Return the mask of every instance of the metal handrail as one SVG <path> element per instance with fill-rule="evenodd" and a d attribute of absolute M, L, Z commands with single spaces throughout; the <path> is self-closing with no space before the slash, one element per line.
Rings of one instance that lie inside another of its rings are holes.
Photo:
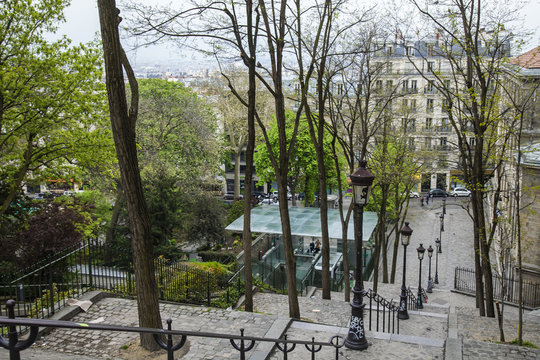
<path fill-rule="evenodd" d="M 10 327 L 8 340 L 0 335 L 0 346 L 8 350 L 12 359 L 20 359 L 20 352 L 30 347 L 36 338 L 39 327 L 76 329 L 83 331 L 91 330 L 153 334 L 155 342 L 162 348 L 167 351 L 168 359 L 173 360 L 175 351 L 183 347 L 188 336 L 221 339 L 228 339 L 235 350 L 239 351 L 241 360 L 245 359 L 246 353 L 252 349 L 257 342 L 264 343 L 274 343 L 277 349 L 283 353 L 286 360 L 289 352 L 293 351 L 297 345 L 303 345 L 311 354 L 311 358 L 315 360 L 315 354 L 325 347 L 332 347 L 335 351 L 335 360 L 339 359 L 339 350 L 344 344 L 344 337 L 335 334 L 328 342 L 316 342 L 313 336 L 311 341 L 301 340 L 289 340 L 285 334 L 284 339 L 248 336 L 244 335 L 244 329 L 240 329 L 240 335 L 194 331 L 172 330 L 172 319 L 167 320 L 167 330 L 152 328 L 123 326 L 104 324 L 85 323 L 55 320 L 43 320 L 14 317 L 14 300 L 8 300 L 9 317 L 0 317 L 0 324 Z M 31 335 L 27 340 L 18 341 L 16 326 L 25 326 L 31 328 Z M 180 342 L 173 345 L 173 336 L 181 336 Z M 166 342 L 162 340 L 163 336 L 167 338 Z"/>

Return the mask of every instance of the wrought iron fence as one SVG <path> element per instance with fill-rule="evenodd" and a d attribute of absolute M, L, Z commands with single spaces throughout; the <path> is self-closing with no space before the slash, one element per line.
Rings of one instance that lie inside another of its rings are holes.
<path fill-rule="evenodd" d="M 494 299 L 505 301 L 511 303 L 518 304 L 518 292 L 519 282 L 518 280 L 505 277 L 503 280 L 498 274 L 493 274 L 492 276 L 494 291 Z M 455 267 L 454 289 L 465 292 L 465 293 L 476 294 L 476 285 L 475 270 L 465 268 Z M 523 306 L 528 309 L 534 309 L 540 307 L 540 284 L 526 281 L 523 281 Z M 505 286 L 504 293 L 502 285 L 504 281 Z"/>
<path fill-rule="evenodd" d="M 368 309 L 369 315 L 369 330 L 372 331 L 373 313 L 375 309 L 375 318 L 376 324 L 375 331 L 379 332 L 380 331 L 390 333 L 395 333 L 399 334 L 399 319 L 396 315 L 399 310 L 398 306 L 394 305 L 393 300 L 389 301 L 379 295 L 371 289 L 364 291 L 363 296 L 369 299 L 369 305 Z M 372 306 L 375 301 L 376 307 Z"/>
<path fill-rule="evenodd" d="M 335 360 L 339 359 L 339 350 L 344 344 L 344 338 L 338 335 L 333 336 L 328 342 L 316 342 L 313 337 L 311 341 L 299 340 L 289 340 L 286 335 L 282 339 L 254 337 L 244 335 L 244 329 L 240 329 L 240 335 L 176 330 L 172 330 L 172 319 L 167 319 L 167 330 L 161 329 L 86 323 L 79 323 L 67 321 L 59 321 L 44 319 L 15 318 L 15 301 L 10 299 L 7 303 L 9 317 L 0 317 L 0 323 L 9 328 L 8 339 L 0 335 L 0 346 L 9 351 L 11 359 L 20 359 L 20 352 L 29 348 L 36 339 L 39 327 L 50 328 L 66 328 L 84 331 L 108 331 L 117 332 L 148 333 L 153 334 L 154 339 L 160 347 L 167 351 L 168 360 L 173 360 L 175 352 L 183 347 L 188 337 L 197 337 L 221 339 L 228 339 L 232 347 L 239 352 L 239 359 L 244 360 L 247 352 L 253 349 L 256 343 L 274 343 L 277 352 L 282 352 L 285 360 L 289 355 L 298 345 L 304 345 L 305 349 L 311 354 L 311 358 L 315 359 L 317 353 L 321 351 L 325 346 L 334 350 Z M 29 335 L 25 340 L 19 341 L 16 326 L 23 326 L 31 329 Z M 173 336 L 181 336 L 179 343 L 173 344 Z M 164 342 L 162 338 L 167 338 Z"/>
<path fill-rule="evenodd" d="M 86 240 L 77 247 L 65 251 L 59 256 L 32 268 L 25 275 L 18 274 L 10 279 L 3 277 L 0 286 L 0 300 L 16 299 L 14 310 L 17 316 L 35 318 L 48 318 L 65 306 L 68 298 L 77 298 L 91 290 L 102 290 L 124 296 L 136 296 L 135 277 L 131 265 L 127 263 L 121 267 L 109 265 L 121 255 L 116 255 L 113 250 L 96 240 Z M 209 272 L 180 263 L 171 262 L 158 257 L 155 261 L 155 274 L 158 287 L 160 300 L 227 307 L 234 303 L 241 294 L 241 284 L 229 282 L 227 277 L 221 277 Z M 8 313 L 3 301 L 0 301 L 0 316 Z"/>

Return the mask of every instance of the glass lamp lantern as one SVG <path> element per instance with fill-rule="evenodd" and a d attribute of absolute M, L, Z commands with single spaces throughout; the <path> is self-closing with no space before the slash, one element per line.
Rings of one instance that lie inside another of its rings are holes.
<path fill-rule="evenodd" d="M 407 246 L 408 246 L 410 242 L 410 238 L 412 234 L 413 230 L 409 227 L 409 222 L 405 222 L 405 224 L 401 230 L 400 229 L 401 237 L 401 241 L 402 245 Z"/>
<path fill-rule="evenodd" d="M 423 260 L 424 256 L 424 254 L 426 250 L 421 243 L 420 245 L 417 249 L 418 257 L 419 260 Z"/>
<path fill-rule="evenodd" d="M 367 161 L 364 160 L 360 161 L 360 166 L 354 173 L 350 175 L 351 184 L 353 187 L 354 196 L 354 200 L 355 204 L 363 206 L 368 203 L 372 184 L 374 179 L 374 175 L 366 168 Z"/>

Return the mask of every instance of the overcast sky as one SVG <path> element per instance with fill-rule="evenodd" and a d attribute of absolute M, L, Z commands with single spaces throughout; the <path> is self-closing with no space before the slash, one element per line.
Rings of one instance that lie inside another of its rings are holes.
<path fill-rule="evenodd" d="M 67 8 L 65 13 L 66 23 L 60 25 L 59 34 L 65 34 L 72 39 L 74 43 L 87 42 L 93 40 L 96 36 L 99 37 L 99 20 L 96 0 L 72 0 L 72 4 Z M 173 47 L 164 45 L 162 46 L 137 50 L 136 54 L 132 52 L 129 55 L 132 61 L 140 62 L 147 61 L 167 61 L 171 59 L 177 59 L 181 57 L 178 50 Z M 528 43 L 524 50 L 529 50 L 534 47 L 540 45 L 540 0 L 532 0 L 523 9 L 523 14 L 525 18 L 524 27 L 531 29 L 536 29 L 533 40 Z M 147 2 L 167 4 L 170 3 L 170 0 L 150 0 Z"/>

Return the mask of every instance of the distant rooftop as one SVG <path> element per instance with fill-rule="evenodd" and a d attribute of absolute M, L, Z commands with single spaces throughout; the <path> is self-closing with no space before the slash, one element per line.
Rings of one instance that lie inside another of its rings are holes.
<path fill-rule="evenodd" d="M 320 212 L 320 208 L 289 207 L 289 211 L 292 235 L 303 236 L 321 237 Z M 251 214 L 251 232 L 277 234 L 282 234 L 279 206 L 271 205 L 264 205 L 253 208 Z M 328 209 L 328 219 L 329 237 L 333 239 L 341 239 L 342 235 L 339 210 L 333 209 Z M 363 241 L 368 241 L 375 228 L 377 221 L 377 216 L 375 212 L 364 211 L 363 220 Z M 243 229 L 243 215 L 229 225 L 226 230 L 241 232 Z M 348 240 L 354 240 L 354 225 L 351 217 L 348 228 L 347 235 Z"/>
<path fill-rule="evenodd" d="M 539 46 L 521 55 L 510 60 L 510 63 L 520 66 L 527 69 L 540 69 L 540 46 Z"/>

